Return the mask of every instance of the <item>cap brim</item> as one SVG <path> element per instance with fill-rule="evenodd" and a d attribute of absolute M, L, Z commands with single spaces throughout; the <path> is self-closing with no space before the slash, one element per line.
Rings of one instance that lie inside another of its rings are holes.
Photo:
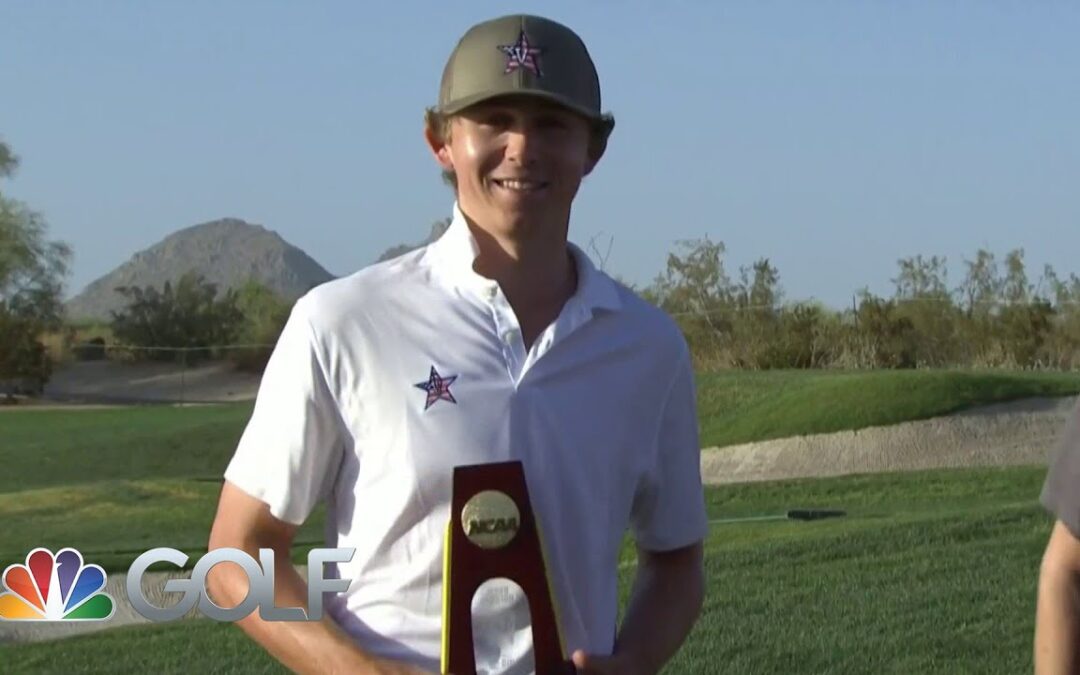
<path fill-rule="evenodd" d="M 438 111 L 445 115 L 452 115 L 457 114 L 474 105 L 487 101 L 502 98 L 529 96 L 552 102 L 568 109 L 605 129 L 609 135 L 614 126 L 614 117 L 609 114 L 598 114 L 594 111 L 578 105 L 567 98 L 554 93 L 538 90 L 522 90 L 517 91 L 486 93 L 464 97 L 455 101 L 450 105 L 439 107 Z"/>

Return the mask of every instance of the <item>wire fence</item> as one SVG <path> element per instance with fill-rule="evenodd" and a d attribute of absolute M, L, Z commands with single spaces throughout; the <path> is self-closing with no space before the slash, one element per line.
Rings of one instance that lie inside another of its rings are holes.
<path fill-rule="evenodd" d="M 971 337 L 988 337 L 1001 343 L 995 349 L 1007 352 L 1011 346 L 1001 340 L 993 321 L 999 310 L 1020 305 L 1046 310 L 1047 304 L 1019 301 L 994 300 L 965 306 L 948 297 L 883 298 L 860 294 L 851 296 L 851 306 L 839 310 L 814 299 L 773 303 L 740 303 L 729 298 L 700 298 L 695 308 L 680 297 L 681 307 L 666 312 L 683 326 L 696 360 L 711 367 L 825 367 L 848 364 L 852 367 L 883 367 L 881 353 L 891 338 L 859 333 L 868 302 L 885 303 L 892 310 L 924 306 L 950 305 L 951 334 L 939 333 L 911 337 L 916 362 L 944 367 L 969 365 L 1072 370 L 1080 365 L 1076 342 L 1080 302 L 1066 301 L 1051 304 L 1056 316 L 1050 316 L 1056 341 L 1031 358 L 1011 359 L 1008 354 L 982 353 Z M 273 341 L 189 346 L 119 344 L 103 326 L 104 333 L 87 340 L 87 332 L 58 336 L 41 357 L 43 378 L 0 377 L 0 396 L 22 393 L 49 398 L 94 401 L 156 401 L 185 402 L 231 400 L 254 397 L 261 373 L 275 345 Z M 758 352 L 780 349 L 799 351 L 798 340 L 812 340 L 810 365 L 777 356 L 763 362 Z M 992 319 L 987 336 L 977 335 L 969 321 L 972 311 Z M 818 317 L 810 316 L 813 334 L 808 336 L 803 320 L 793 312 L 820 307 Z M 750 313 L 771 319 L 762 325 L 756 318 L 742 326 L 741 317 Z M 758 330 L 763 326 L 772 326 L 772 332 Z"/>
<path fill-rule="evenodd" d="M 973 304 L 959 303 L 950 298 L 928 297 L 893 297 L 887 298 L 874 296 L 872 300 L 897 306 L 930 305 L 952 305 L 957 311 L 964 312 L 991 310 L 1009 307 L 1035 307 L 1044 305 L 1029 300 L 1007 301 L 998 300 L 994 301 L 978 302 Z M 710 302 L 721 303 L 722 307 L 704 313 L 713 313 L 764 310 L 781 310 L 802 307 L 820 307 L 826 311 L 840 313 L 857 311 L 863 298 L 853 294 L 851 307 L 836 308 L 814 298 L 766 304 L 755 304 L 710 297 Z M 1080 308 L 1080 300 L 1046 301 L 1051 308 L 1059 311 L 1068 308 Z M 667 313 L 673 316 L 687 316 L 703 313 L 698 311 L 676 311 Z"/>
<path fill-rule="evenodd" d="M 239 401 L 254 398 L 263 370 L 275 344 L 252 343 L 178 347 L 170 346 L 141 346 L 112 343 L 104 339 L 59 344 L 42 358 L 50 362 L 31 376 L 0 378 L 0 397 L 28 397 L 56 402 L 107 403 L 174 403 L 179 404 Z"/>

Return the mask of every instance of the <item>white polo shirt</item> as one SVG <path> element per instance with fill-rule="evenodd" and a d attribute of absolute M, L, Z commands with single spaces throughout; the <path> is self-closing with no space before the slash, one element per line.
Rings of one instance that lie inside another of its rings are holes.
<path fill-rule="evenodd" d="M 543 537 L 568 657 L 578 647 L 595 654 L 610 654 L 616 629 L 618 552 L 628 527 L 644 548 L 664 551 L 701 541 L 707 530 L 701 479 L 693 377 L 687 345 L 671 318 L 598 270 L 578 247 L 570 245 L 578 270 L 578 288 L 555 320 L 526 351 L 517 318 L 497 284 L 472 271 L 477 244 L 456 205 L 451 227 L 436 243 L 313 289 L 296 303 L 264 373 L 253 413 L 224 478 L 268 504 L 274 517 L 301 524 L 321 498 L 328 500 L 327 547 L 355 547 L 353 560 L 327 572 L 352 581 L 348 591 L 328 600 L 327 612 L 368 651 L 438 671 L 441 644 L 443 544 L 450 511 L 452 469 L 460 465 L 521 459 Z M 473 601 L 478 672 L 530 673 L 532 658 L 527 604 L 517 584 L 505 581 L 484 586 Z"/>

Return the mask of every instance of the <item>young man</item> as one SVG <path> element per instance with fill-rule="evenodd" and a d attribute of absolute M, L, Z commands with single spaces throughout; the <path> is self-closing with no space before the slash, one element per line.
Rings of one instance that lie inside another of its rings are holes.
<path fill-rule="evenodd" d="M 581 249 L 567 242 L 571 205 L 581 182 L 601 158 L 614 120 L 601 112 L 599 83 L 593 63 L 581 39 L 565 26 L 534 16 L 509 16 L 476 25 L 460 40 L 444 70 L 438 106 L 428 112 L 427 143 L 456 190 L 453 224 L 435 244 L 320 286 L 298 301 L 264 374 L 255 409 L 228 469 L 210 547 L 275 548 L 279 604 L 305 606 L 306 586 L 287 562 L 294 533 L 320 498 L 328 500 L 327 546 L 356 548 L 354 558 L 333 571 L 351 587 L 327 602 L 328 619 L 319 623 L 267 623 L 254 614 L 240 625 L 286 666 L 305 672 L 409 673 L 438 671 L 440 661 L 443 539 L 449 516 L 453 467 L 514 459 L 522 461 L 533 507 L 543 528 L 548 573 L 568 656 L 581 673 L 655 673 L 676 652 L 699 614 L 703 597 L 702 541 L 707 529 L 701 480 L 692 370 L 687 345 L 671 319 L 595 268 Z M 472 600 L 478 672 L 520 673 L 532 671 L 528 603 L 517 585 L 489 581 Z M 628 528 L 639 545 L 638 571 L 626 617 L 616 637 L 618 553 Z M 211 592 L 231 605 L 246 591 L 245 579 L 223 564 L 211 577 Z"/>
<path fill-rule="evenodd" d="M 1035 640 L 1035 670 L 1038 675 L 1071 675 L 1080 671 L 1080 402 L 1066 427 L 1055 460 L 1049 471 L 1041 496 L 1042 504 L 1057 518 L 1043 557 L 1039 580 Z"/>

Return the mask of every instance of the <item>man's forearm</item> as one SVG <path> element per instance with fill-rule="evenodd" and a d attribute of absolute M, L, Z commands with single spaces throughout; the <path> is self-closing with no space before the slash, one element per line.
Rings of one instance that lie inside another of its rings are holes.
<path fill-rule="evenodd" d="M 376 659 L 359 648 L 335 622 L 325 614 L 320 621 L 284 621 L 270 622 L 262 620 L 257 610 L 237 623 L 248 635 L 288 668 L 297 673 L 336 673 L 369 674 L 422 672 L 403 665 L 399 666 Z M 276 555 L 274 575 L 275 583 L 275 605 L 279 607 L 296 607 L 307 608 L 309 587 L 285 555 Z M 211 570 L 207 584 L 217 605 L 232 607 L 238 604 L 247 593 L 249 582 L 241 570 L 232 565 L 218 565 Z"/>
<path fill-rule="evenodd" d="M 1044 565 L 1039 582 L 1035 640 L 1035 675 L 1072 675 L 1080 670 L 1080 575 L 1070 569 L 1059 566 Z"/>
<path fill-rule="evenodd" d="M 626 613 L 617 641 L 615 653 L 627 656 L 642 673 L 656 673 L 675 654 L 691 630 L 701 611 L 704 593 L 704 579 L 701 568 L 700 549 L 684 552 L 678 559 L 664 559 L 662 555 L 639 556 L 639 564 Z"/>

